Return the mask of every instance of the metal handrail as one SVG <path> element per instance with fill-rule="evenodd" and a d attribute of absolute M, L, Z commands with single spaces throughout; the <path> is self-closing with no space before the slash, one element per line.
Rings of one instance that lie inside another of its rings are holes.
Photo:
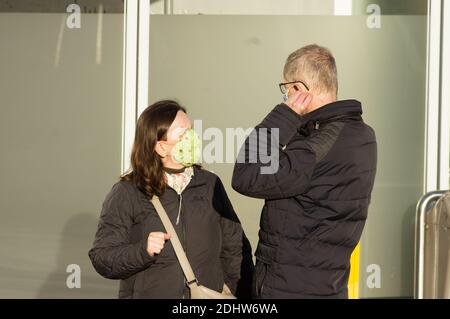
<path fill-rule="evenodd" d="M 423 299 L 424 291 L 424 268 L 425 262 L 424 258 L 425 252 L 424 248 L 425 246 L 425 216 L 429 205 L 433 200 L 436 201 L 447 193 L 449 191 L 434 191 L 428 193 L 421 197 L 417 205 L 416 210 L 416 219 L 415 242 L 415 271 L 414 294 L 414 299 Z"/>

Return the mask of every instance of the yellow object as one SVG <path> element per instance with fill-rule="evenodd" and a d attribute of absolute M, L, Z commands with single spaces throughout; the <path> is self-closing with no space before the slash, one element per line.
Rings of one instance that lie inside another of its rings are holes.
<path fill-rule="evenodd" d="M 360 248 L 360 243 L 358 243 L 351 256 L 350 263 L 350 268 L 351 266 L 348 285 L 348 291 L 349 299 L 358 299 L 359 297 L 359 276 Z"/>

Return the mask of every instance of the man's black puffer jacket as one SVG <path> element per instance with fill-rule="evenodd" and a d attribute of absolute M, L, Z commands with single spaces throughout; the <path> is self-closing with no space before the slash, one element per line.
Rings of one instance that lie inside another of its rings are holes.
<path fill-rule="evenodd" d="M 169 240 L 159 255 L 152 257 L 146 251 L 148 234 L 152 232 L 166 232 L 161 221 L 149 198 L 130 182 L 121 181 L 115 184 L 105 199 L 93 247 L 89 252 L 89 256 L 97 272 L 107 278 L 121 280 L 120 285 L 119 298 L 166 298 L 170 299 L 189 298 L 189 291 L 186 285 L 183 273 Z M 160 199 L 175 228 L 199 283 L 214 290 L 222 291 L 224 281 L 238 297 L 250 297 L 252 267 L 251 248 L 220 180 L 216 175 L 200 168 L 195 167 L 192 179 L 180 196 L 169 186 Z M 176 222 L 180 203 L 181 203 L 181 216 L 178 226 Z"/>
<path fill-rule="evenodd" d="M 351 254 L 360 239 L 366 219 L 375 177 L 377 158 L 377 146 L 374 131 L 363 122 L 361 104 L 353 99 L 329 104 L 301 117 L 285 104 L 279 105 L 254 129 L 258 132 L 279 128 L 279 139 L 272 133 L 272 140 L 276 140 L 279 153 L 279 167 L 274 174 L 261 174 L 261 167 L 268 166 L 260 161 L 249 161 L 249 150 L 256 149 L 257 142 L 248 138 L 239 156 L 242 160 L 238 160 L 234 169 L 232 185 L 235 190 L 247 196 L 265 199 L 261 217 L 258 248 L 256 252 L 257 264 L 255 270 L 254 291 L 255 297 L 268 298 L 346 298 L 350 267 L 349 263 Z"/>

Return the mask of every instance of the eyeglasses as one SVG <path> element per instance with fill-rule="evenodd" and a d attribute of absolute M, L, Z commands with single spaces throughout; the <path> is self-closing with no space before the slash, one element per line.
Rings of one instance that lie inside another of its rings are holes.
<path fill-rule="evenodd" d="M 287 94 L 285 93 L 289 90 L 288 89 L 287 85 L 292 84 L 301 83 L 309 92 L 309 87 L 302 81 L 295 81 L 291 82 L 281 83 L 279 84 L 280 92 L 281 90 L 282 94 Z M 294 84 L 294 89 L 298 91 L 298 89 Z"/>

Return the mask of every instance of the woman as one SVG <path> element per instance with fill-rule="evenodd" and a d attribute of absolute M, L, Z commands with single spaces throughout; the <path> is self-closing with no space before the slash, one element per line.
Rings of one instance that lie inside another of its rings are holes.
<path fill-rule="evenodd" d="M 116 183 L 105 199 L 93 247 L 88 254 L 97 272 L 107 278 L 121 280 L 118 298 L 189 298 L 189 290 L 170 241 L 170 235 L 166 233 L 162 223 L 150 200 L 154 194 L 159 197 L 178 235 L 199 283 L 211 289 L 221 291 L 225 282 L 238 297 L 248 297 L 250 293 L 252 264 L 251 248 L 220 180 L 217 176 L 195 165 L 201 152 L 198 138 L 191 128 L 191 123 L 184 108 L 174 101 L 160 101 L 147 108 L 138 119 L 136 130 L 134 144 L 131 156 L 131 171 L 122 176 L 120 181 Z"/>

